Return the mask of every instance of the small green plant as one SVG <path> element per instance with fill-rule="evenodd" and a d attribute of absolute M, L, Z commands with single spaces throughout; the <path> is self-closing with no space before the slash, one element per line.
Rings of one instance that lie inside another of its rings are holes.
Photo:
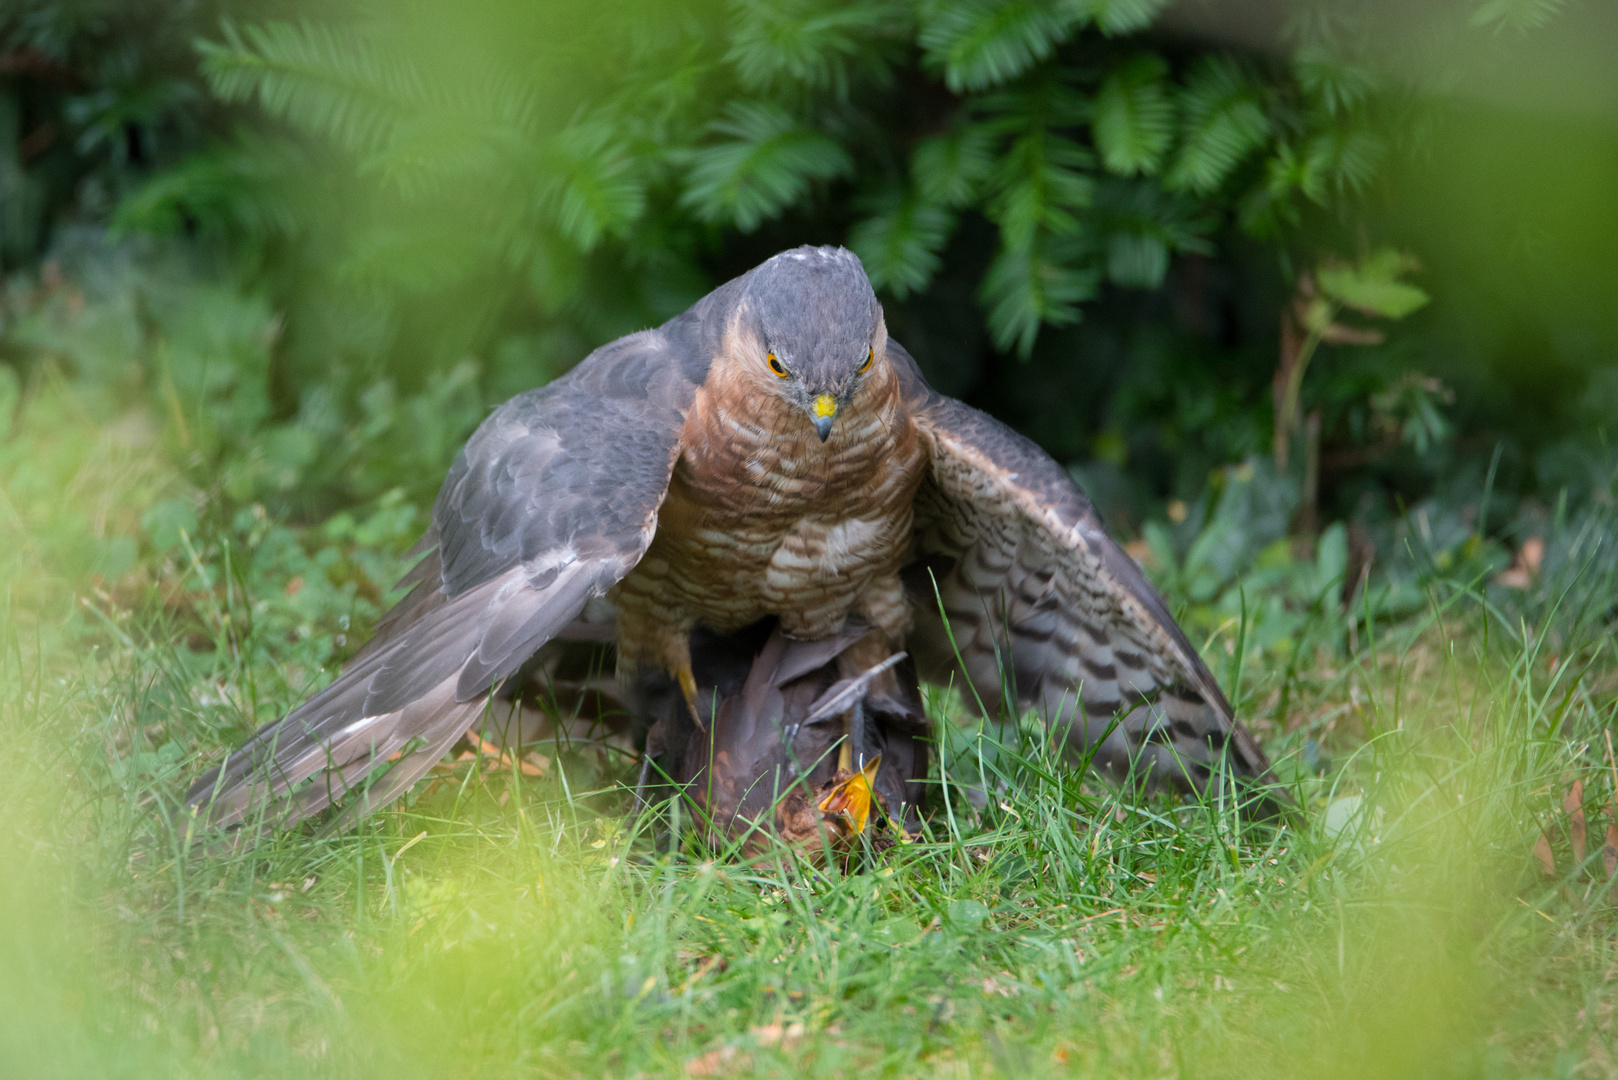
<path fill-rule="evenodd" d="M 1349 326 L 1337 321 L 1344 308 L 1365 316 L 1390 320 L 1402 319 L 1428 304 L 1428 294 L 1401 279 L 1420 268 L 1413 256 L 1386 248 L 1363 257 L 1353 264 L 1327 259 L 1313 272 L 1300 276 L 1295 297 L 1282 317 L 1282 354 L 1275 378 L 1275 410 L 1274 457 L 1279 468 L 1288 467 L 1291 439 L 1304 428 L 1300 402 L 1303 378 L 1320 344 L 1377 345 L 1385 339 L 1380 329 Z M 1411 429 L 1417 439 L 1425 438 L 1435 427 L 1430 420 Z M 1430 400 L 1417 408 L 1424 417 L 1432 415 Z M 1391 411 L 1395 398 L 1388 398 L 1382 408 Z"/>

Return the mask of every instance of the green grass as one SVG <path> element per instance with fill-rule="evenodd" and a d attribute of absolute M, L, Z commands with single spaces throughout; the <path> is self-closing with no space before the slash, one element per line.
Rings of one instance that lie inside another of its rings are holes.
<path fill-rule="evenodd" d="M 1244 822 L 1228 805 L 1125 800 L 1048 759 L 1032 725 L 999 747 L 986 735 L 952 727 L 941 785 L 925 838 L 850 874 L 782 860 L 716 860 L 691 846 L 660 856 L 623 815 L 622 767 L 582 747 L 539 782 L 497 772 L 420 797 L 342 838 L 282 835 L 248 857 L 192 851 L 168 808 L 199 760 L 295 702 L 371 618 L 411 515 L 382 504 L 335 526 L 295 532 L 201 495 L 198 523 L 165 548 L 151 526 L 121 555 L 115 536 L 156 493 L 186 488 L 155 442 L 101 437 L 118 418 L 64 389 L 38 395 L 0 457 L 6 585 L 0 660 L 0 1077 L 845 1075 L 1008 1076 L 1618 1076 L 1614 922 L 1599 847 L 1614 784 L 1605 742 L 1618 676 L 1598 583 L 1574 582 L 1591 617 L 1572 618 L 1554 596 L 1515 624 L 1473 591 L 1434 592 L 1429 616 L 1306 663 L 1263 656 L 1242 676 L 1243 704 L 1284 757 L 1307 819 L 1278 831 Z M 1582 779 L 1591 830 L 1586 864 L 1574 867 L 1563 794 Z M 1295 761 L 1308 738 L 1335 759 L 1320 775 Z M 1530 851 L 1546 828 L 1558 873 L 1546 877 Z M 992 797 L 979 810 L 965 788 L 986 780 Z"/>

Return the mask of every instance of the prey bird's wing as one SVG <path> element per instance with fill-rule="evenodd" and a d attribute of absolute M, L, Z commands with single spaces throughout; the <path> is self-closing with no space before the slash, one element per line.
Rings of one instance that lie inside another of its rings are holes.
<path fill-rule="evenodd" d="M 208 823 L 226 828 L 247 821 L 278 828 L 318 812 L 357 787 L 365 787 L 341 819 L 346 823 L 396 797 L 428 770 L 476 719 L 490 690 L 629 571 L 650 545 L 675 460 L 681 425 L 709 363 L 698 334 L 702 305 L 688 316 L 603 346 L 562 379 L 507 401 L 478 428 L 453 466 L 434 505 L 432 525 L 418 546 L 424 558 L 404 581 L 414 588 L 381 622 L 376 636 L 335 681 L 282 719 L 265 727 L 193 786 L 186 800 Z"/>
<path fill-rule="evenodd" d="M 904 378 L 904 393 L 929 455 L 929 470 L 916 499 L 917 558 L 904 574 L 918 622 L 909 645 L 925 677 L 939 681 L 967 679 L 966 695 L 997 715 L 1031 707 L 1067 733 L 1074 752 L 1094 752 L 1094 764 L 1112 771 L 1201 789 L 1219 758 L 1238 775 L 1265 778 L 1270 766 L 1257 743 L 1235 718 L 1221 688 L 1133 560 L 1111 539 L 1086 497 L 1064 470 L 1037 446 L 990 417 L 928 388 L 907 353 L 890 341 L 889 356 Z"/>

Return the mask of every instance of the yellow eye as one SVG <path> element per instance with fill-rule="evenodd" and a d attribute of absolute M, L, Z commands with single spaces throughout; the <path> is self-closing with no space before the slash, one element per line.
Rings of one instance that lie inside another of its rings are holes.
<path fill-rule="evenodd" d="M 768 366 L 772 373 L 782 378 L 789 378 L 789 373 L 779 361 L 773 352 L 769 352 L 766 358 Z"/>
<path fill-rule="evenodd" d="M 868 354 L 865 360 L 857 370 L 857 373 L 864 373 L 872 366 L 874 359 L 874 347 L 868 347 Z"/>

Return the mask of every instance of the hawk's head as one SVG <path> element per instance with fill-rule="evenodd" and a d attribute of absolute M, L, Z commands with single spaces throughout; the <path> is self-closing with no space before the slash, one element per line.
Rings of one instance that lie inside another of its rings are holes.
<path fill-rule="evenodd" d="M 886 332 L 880 305 L 858 258 L 843 248 L 805 246 L 782 252 L 750 272 L 742 300 L 743 316 L 758 355 L 753 359 L 769 376 L 773 391 L 804 410 L 823 442 L 829 436 L 836 416 L 885 358 Z"/>

